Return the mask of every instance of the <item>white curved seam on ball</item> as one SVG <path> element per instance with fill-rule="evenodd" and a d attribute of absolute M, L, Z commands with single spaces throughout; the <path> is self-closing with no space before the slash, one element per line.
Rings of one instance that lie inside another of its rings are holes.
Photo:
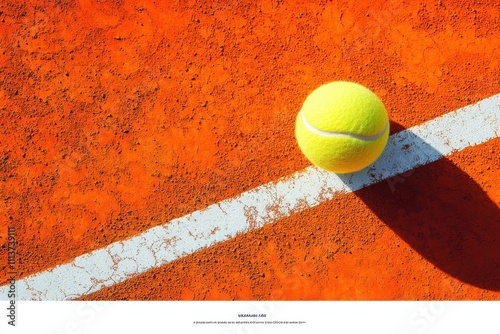
<path fill-rule="evenodd" d="M 305 126 L 312 132 L 316 134 L 321 136 L 332 137 L 338 137 L 345 136 L 361 140 L 370 141 L 376 140 L 382 136 L 386 131 L 388 127 L 389 122 L 387 121 L 382 131 L 374 135 L 368 136 L 353 134 L 345 132 L 329 132 L 317 129 L 307 121 L 303 111 L 301 111 L 302 119 Z"/>

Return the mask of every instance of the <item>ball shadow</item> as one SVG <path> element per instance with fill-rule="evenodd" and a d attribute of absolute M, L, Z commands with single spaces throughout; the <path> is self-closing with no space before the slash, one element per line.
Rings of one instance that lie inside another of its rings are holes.
<path fill-rule="evenodd" d="M 400 237 L 420 254 L 438 268 L 463 282 L 488 290 L 500 290 L 500 211 L 498 207 L 472 178 L 445 157 L 435 162 L 417 168 L 355 192 L 380 219 L 388 225 Z M 397 124 L 390 124 L 397 131 L 403 129 Z M 431 147 L 420 138 L 425 144 L 420 143 L 416 147 Z"/>

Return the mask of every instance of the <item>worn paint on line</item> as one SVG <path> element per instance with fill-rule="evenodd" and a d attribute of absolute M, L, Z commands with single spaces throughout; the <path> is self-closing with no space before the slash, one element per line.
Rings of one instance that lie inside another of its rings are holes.
<path fill-rule="evenodd" d="M 31 276 L 17 282 L 17 291 L 20 300 L 64 300 L 77 298 L 124 281 L 153 268 L 158 267 L 220 242 L 231 239 L 238 234 L 247 232 L 322 203 L 340 194 L 358 190 L 369 185 L 439 159 L 444 156 L 471 146 L 477 145 L 500 136 L 500 94 L 489 98 L 391 136 L 383 154 L 373 165 L 357 173 L 338 175 L 311 167 L 285 178 L 263 185 L 231 199 L 223 201 L 151 229 L 130 239 L 113 243 L 106 247 L 78 257 L 71 262 Z M 5 300 L 8 287 L 0 287 L 0 297 Z"/>

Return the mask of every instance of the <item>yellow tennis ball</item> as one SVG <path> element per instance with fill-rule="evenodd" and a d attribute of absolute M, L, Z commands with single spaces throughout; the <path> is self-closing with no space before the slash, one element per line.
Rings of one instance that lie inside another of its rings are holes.
<path fill-rule="evenodd" d="M 358 171 L 372 164 L 380 155 L 386 146 L 389 134 L 389 122 L 386 110 L 380 99 L 369 89 L 357 83 L 341 81 L 337 81 L 322 85 L 313 91 L 306 99 L 296 119 L 295 134 L 299 147 L 308 160 L 318 167 L 337 173 L 348 173 Z"/>

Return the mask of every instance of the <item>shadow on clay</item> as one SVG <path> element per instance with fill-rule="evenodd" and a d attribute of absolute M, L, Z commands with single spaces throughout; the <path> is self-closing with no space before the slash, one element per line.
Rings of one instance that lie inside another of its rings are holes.
<path fill-rule="evenodd" d="M 500 209 L 470 176 L 445 157 L 437 161 L 417 168 L 397 177 L 360 190 L 356 193 L 380 219 L 388 225 L 400 237 L 426 259 L 441 270 L 465 283 L 489 290 L 500 290 Z M 394 133 L 403 129 L 399 124 L 392 122 L 390 127 Z"/>

